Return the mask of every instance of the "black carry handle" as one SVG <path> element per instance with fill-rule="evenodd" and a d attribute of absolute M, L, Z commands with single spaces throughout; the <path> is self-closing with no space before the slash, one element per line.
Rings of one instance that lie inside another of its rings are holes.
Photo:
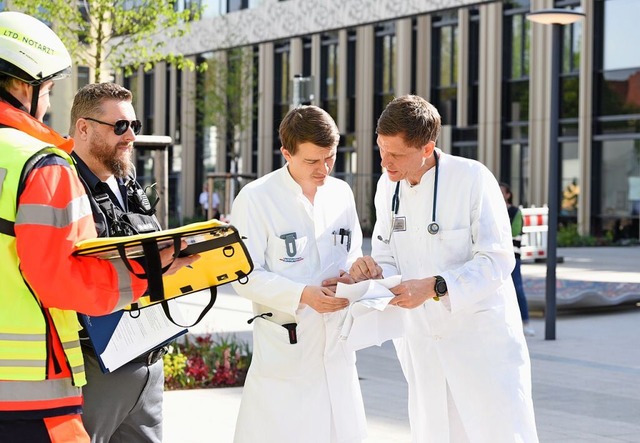
<path fill-rule="evenodd" d="M 181 241 L 181 237 L 178 236 L 173 239 L 174 241 L 173 245 L 174 249 L 173 258 L 170 263 L 163 267 L 160 258 L 160 252 L 157 241 L 153 239 L 141 242 L 146 263 L 145 273 L 138 273 L 134 271 L 130 263 L 130 259 L 127 257 L 124 244 L 119 244 L 117 248 L 122 260 L 129 271 L 139 278 L 146 279 L 148 283 L 147 291 L 152 302 L 161 302 L 164 298 L 164 286 L 162 276 L 171 266 L 180 252 Z"/>
<path fill-rule="evenodd" d="M 204 308 L 194 323 L 190 325 L 183 325 L 176 322 L 171 315 L 167 300 L 161 302 L 164 312 L 166 316 L 171 322 L 180 327 L 185 328 L 190 328 L 198 324 L 203 318 L 212 308 L 217 298 L 217 287 L 210 287 L 210 299 L 208 303 Z"/>

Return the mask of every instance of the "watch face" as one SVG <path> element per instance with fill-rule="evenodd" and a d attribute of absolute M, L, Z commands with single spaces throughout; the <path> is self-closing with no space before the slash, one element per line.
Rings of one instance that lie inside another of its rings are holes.
<path fill-rule="evenodd" d="M 443 279 L 439 279 L 436 283 L 435 288 L 436 293 L 439 295 L 443 295 L 447 293 L 447 287 L 446 283 Z"/>

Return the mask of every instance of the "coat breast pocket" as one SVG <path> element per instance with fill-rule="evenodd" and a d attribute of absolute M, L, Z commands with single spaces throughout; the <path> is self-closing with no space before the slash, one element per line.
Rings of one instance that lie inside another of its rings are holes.
<path fill-rule="evenodd" d="M 269 262 L 270 270 L 276 272 L 289 272 L 304 271 L 305 259 L 307 254 L 308 240 L 306 236 L 299 237 L 295 232 L 291 232 L 277 236 L 271 236 L 269 240 L 267 263 Z"/>
<path fill-rule="evenodd" d="M 439 257 L 446 268 L 460 265 L 468 261 L 472 258 L 472 245 L 471 232 L 470 228 L 461 228 L 463 229 L 443 230 L 436 235 L 438 248 Z"/>
<path fill-rule="evenodd" d="M 291 344 L 289 340 L 289 334 L 286 328 L 281 325 L 265 319 L 258 319 L 254 324 L 254 331 L 253 335 L 254 343 L 254 347 L 251 365 L 253 371 L 257 374 L 272 378 L 294 378 L 301 375 L 302 348 L 299 343 Z"/>

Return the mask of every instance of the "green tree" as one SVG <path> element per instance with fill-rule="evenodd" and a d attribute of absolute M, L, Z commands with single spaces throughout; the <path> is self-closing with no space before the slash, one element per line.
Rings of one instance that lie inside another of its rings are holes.
<path fill-rule="evenodd" d="M 53 25 L 57 33 L 68 49 L 77 64 L 93 68 L 94 76 L 91 81 L 99 81 L 102 73 L 125 67 L 125 74 L 129 74 L 142 65 L 147 70 L 152 68 L 155 63 L 165 61 L 181 69 L 185 67 L 194 69 L 196 65 L 181 54 L 175 54 L 165 51 L 166 40 L 182 37 L 189 29 L 189 21 L 198 19 L 202 8 L 180 9 L 182 2 L 178 0 L 49 0 L 45 2 L 36 2 L 32 0 L 14 0 L 10 3 L 15 8 L 29 14 Z"/>

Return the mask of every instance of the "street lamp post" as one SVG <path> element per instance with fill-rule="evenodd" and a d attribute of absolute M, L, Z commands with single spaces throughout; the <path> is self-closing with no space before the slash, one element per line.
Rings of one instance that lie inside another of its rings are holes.
<path fill-rule="evenodd" d="M 559 201 L 559 158 L 558 137 L 559 115 L 559 85 L 561 54 L 560 48 L 561 26 L 573 23 L 585 16 L 583 13 L 564 9 L 546 9 L 529 13 L 526 18 L 533 22 L 552 26 L 551 77 L 551 87 L 549 146 L 548 220 L 546 284 L 545 303 L 545 340 L 556 340 L 556 280 L 557 246 L 558 215 Z"/>

